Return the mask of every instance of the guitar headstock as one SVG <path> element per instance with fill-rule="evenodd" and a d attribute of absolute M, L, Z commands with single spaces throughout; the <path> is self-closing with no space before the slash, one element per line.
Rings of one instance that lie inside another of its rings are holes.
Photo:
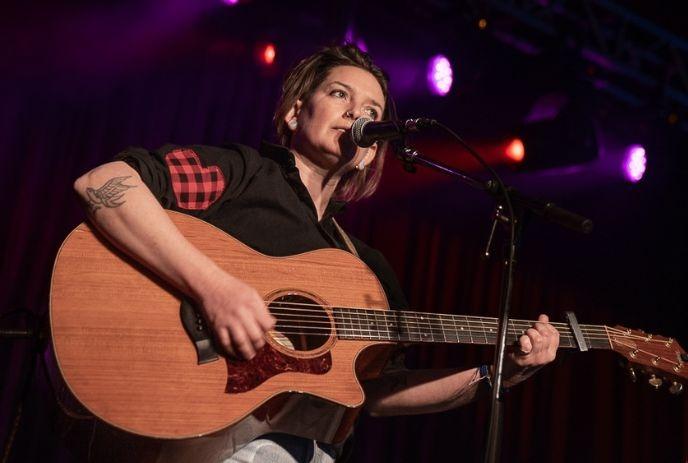
<path fill-rule="evenodd" d="M 638 372 L 648 376 L 648 383 L 657 390 L 666 384 L 670 393 L 678 394 L 684 389 L 684 383 L 688 383 L 688 353 L 673 339 L 646 333 L 641 330 L 633 330 L 620 326 L 616 326 L 608 329 L 608 334 L 612 349 L 623 356 L 628 360 L 630 377 L 635 381 Z"/>

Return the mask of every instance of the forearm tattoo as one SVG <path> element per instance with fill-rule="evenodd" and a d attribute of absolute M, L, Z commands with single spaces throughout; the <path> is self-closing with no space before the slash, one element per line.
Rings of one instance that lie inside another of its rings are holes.
<path fill-rule="evenodd" d="M 113 208 L 117 208 L 126 202 L 123 200 L 124 192 L 129 189 L 137 187 L 134 185 L 125 185 L 123 182 L 132 176 L 122 176 L 120 177 L 114 177 L 108 180 L 102 187 L 95 189 L 88 187 L 86 189 L 86 202 L 90 213 L 93 214 L 102 207 Z"/>

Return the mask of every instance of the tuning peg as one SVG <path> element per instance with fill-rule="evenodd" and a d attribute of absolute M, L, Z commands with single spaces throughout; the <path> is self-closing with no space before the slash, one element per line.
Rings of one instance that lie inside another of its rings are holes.
<path fill-rule="evenodd" d="M 648 380 L 648 382 L 656 391 L 660 388 L 663 383 L 662 379 L 657 377 L 653 374 L 652 374 Z"/>
<path fill-rule="evenodd" d="M 677 395 L 681 393 L 683 389 L 683 384 L 678 382 L 674 381 L 673 381 L 671 385 L 669 387 L 669 392 L 674 395 Z"/>
<path fill-rule="evenodd" d="M 635 383 L 637 380 L 637 376 L 634 368 L 630 367 L 629 367 L 627 371 L 629 377 L 631 381 Z"/>

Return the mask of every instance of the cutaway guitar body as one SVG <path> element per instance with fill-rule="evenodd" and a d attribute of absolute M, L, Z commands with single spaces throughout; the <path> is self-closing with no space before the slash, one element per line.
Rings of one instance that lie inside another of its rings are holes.
<path fill-rule="evenodd" d="M 489 317 L 397 310 L 390 311 L 382 287 L 370 269 L 353 255 L 337 249 L 324 249 L 288 257 L 268 257 L 253 250 L 213 226 L 191 217 L 170 211 L 170 217 L 188 239 L 224 269 L 253 286 L 264 297 L 277 321 L 275 329 L 267 334 L 268 344 L 249 362 L 218 356 L 199 314 L 174 290 L 101 239 L 86 223 L 79 226 L 66 239 L 58 255 L 53 273 L 50 308 L 53 343 L 60 371 L 75 397 L 97 417 L 119 428 L 144 436 L 179 439 L 207 434 L 231 426 L 250 414 L 265 420 L 278 411 L 286 393 L 306 393 L 352 409 L 341 420 L 333 441 L 344 440 L 365 397 L 358 381 L 378 376 L 395 343 L 438 343 L 495 345 L 498 333 L 498 319 Z M 624 356 L 631 368 L 650 376 L 649 384 L 658 389 L 666 385 L 669 393 L 680 394 L 688 377 L 688 354 L 674 339 L 616 326 L 551 323 L 560 332 L 560 348 L 611 349 Z M 533 324 L 532 320 L 508 319 L 507 342 L 514 343 Z"/>
<path fill-rule="evenodd" d="M 212 225 L 182 214 L 170 212 L 170 218 L 192 243 L 224 269 L 257 289 L 274 311 L 291 308 L 289 315 L 301 323 L 301 329 L 291 329 L 289 323 L 279 323 L 275 331 L 269 333 L 266 347 L 251 361 L 230 360 L 224 357 L 199 365 L 195 346 L 180 321 L 181 294 L 107 243 L 88 224 L 81 224 L 67 238 L 60 249 L 53 273 L 50 308 L 53 343 L 60 371 L 76 398 L 95 415 L 114 426 L 140 435 L 162 438 L 184 438 L 208 434 L 236 423 L 279 394 L 291 392 L 307 393 L 354 409 L 363 405 L 364 395 L 358 379 L 377 375 L 385 361 L 390 342 L 369 340 L 349 340 L 338 337 L 333 312 L 335 307 L 358 307 L 387 310 L 388 306 L 384 291 L 372 272 L 362 261 L 342 250 L 325 249 L 283 258 L 269 257 L 256 252 Z M 375 344 L 381 348 L 363 350 Z"/>

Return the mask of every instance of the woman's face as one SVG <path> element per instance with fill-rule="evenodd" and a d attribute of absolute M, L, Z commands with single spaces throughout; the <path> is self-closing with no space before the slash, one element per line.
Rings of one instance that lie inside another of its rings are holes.
<path fill-rule="evenodd" d="M 366 70 L 352 66 L 338 66 L 333 69 L 306 102 L 297 101 L 294 110 L 287 114 L 286 121 L 296 118 L 297 126 L 292 135 L 291 148 L 318 166 L 331 172 L 340 169 L 344 172 L 364 160 L 368 164 L 373 161 L 377 148 L 377 144 L 367 148 L 357 148 L 350 139 L 350 128 L 354 120 L 362 116 L 368 117 L 374 120 L 380 120 L 384 110 L 384 95 L 381 87 L 376 78 Z"/>

